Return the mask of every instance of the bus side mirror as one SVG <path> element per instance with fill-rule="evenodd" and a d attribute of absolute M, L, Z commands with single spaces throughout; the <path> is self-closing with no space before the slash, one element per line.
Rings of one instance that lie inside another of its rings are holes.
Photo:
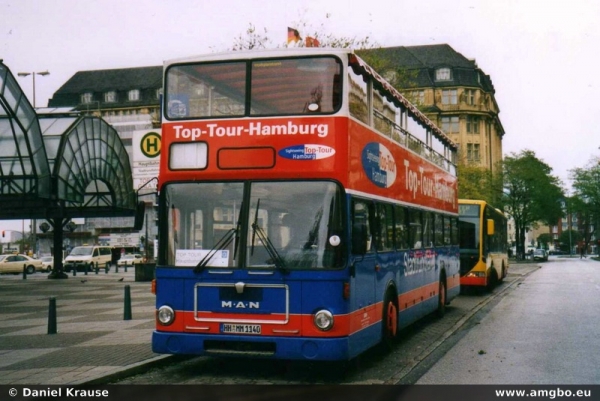
<path fill-rule="evenodd" d="M 495 231 L 495 223 L 493 219 L 488 219 L 487 222 L 487 235 L 490 236 L 494 235 Z"/>
<path fill-rule="evenodd" d="M 366 224 L 362 223 L 356 223 L 353 225 L 352 236 L 352 252 L 355 254 L 364 255 L 367 250 L 367 229 Z"/>
<path fill-rule="evenodd" d="M 145 211 L 145 204 L 143 201 L 139 201 L 137 205 L 136 210 L 134 221 L 134 230 L 138 230 L 138 231 L 142 229 L 144 223 Z"/>

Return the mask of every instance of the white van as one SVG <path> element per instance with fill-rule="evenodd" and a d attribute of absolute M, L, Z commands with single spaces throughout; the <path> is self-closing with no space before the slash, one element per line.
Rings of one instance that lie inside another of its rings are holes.
<path fill-rule="evenodd" d="M 91 246 L 80 246 L 73 248 L 70 254 L 64 259 L 64 271 L 70 271 L 74 268 L 78 270 L 84 270 L 87 265 L 90 272 L 97 266 L 102 269 L 112 260 L 112 247 L 108 246 L 89 245 Z"/>

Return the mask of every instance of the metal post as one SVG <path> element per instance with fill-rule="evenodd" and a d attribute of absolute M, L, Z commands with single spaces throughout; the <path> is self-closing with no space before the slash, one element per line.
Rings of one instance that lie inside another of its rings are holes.
<path fill-rule="evenodd" d="M 131 303 L 130 286 L 126 285 L 124 288 L 124 320 L 132 320 Z"/>
<path fill-rule="evenodd" d="M 49 306 L 48 325 L 48 329 L 47 334 L 56 334 L 57 332 L 57 327 L 56 306 L 56 298 L 54 297 L 50 297 L 49 300 Z"/>
<path fill-rule="evenodd" d="M 22 276 L 23 280 L 27 279 L 27 268 L 25 263 L 23 266 Z"/>

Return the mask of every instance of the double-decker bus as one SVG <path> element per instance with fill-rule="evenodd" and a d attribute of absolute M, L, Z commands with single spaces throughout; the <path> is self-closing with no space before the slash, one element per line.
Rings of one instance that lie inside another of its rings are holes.
<path fill-rule="evenodd" d="M 490 205 L 485 201 L 481 200 L 459 199 L 460 262 L 460 268 L 461 274 L 460 283 L 465 289 L 469 287 L 492 288 L 506 277 L 509 267 L 509 262 L 507 250 L 507 219 L 503 212 Z"/>
<path fill-rule="evenodd" d="M 448 302 L 459 294 L 458 206 L 454 143 L 368 65 L 350 50 L 302 48 L 215 54 L 165 62 L 162 137 L 158 194 L 159 234 L 155 285 L 157 318 L 152 344 L 154 353 L 238 355 L 271 358 L 317 360 L 349 360 L 378 343 L 392 341 L 400 329 L 435 311 L 442 315 Z"/>

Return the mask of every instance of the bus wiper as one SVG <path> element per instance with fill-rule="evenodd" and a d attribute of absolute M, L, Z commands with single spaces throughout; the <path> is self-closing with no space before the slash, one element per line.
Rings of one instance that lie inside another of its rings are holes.
<path fill-rule="evenodd" d="M 203 270 L 204 268 L 216 253 L 228 247 L 238 230 L 238 227 L 234 228 L 230 228 L 223 236 L 210 250 L 200 261 L 196 267 L 195 266 L 194 272 L 197 273 Z"/>
<path fill-rule="evenodd" d="M 283 258 L 279 254 L 275 247 L 270 240 L 263 230 L 257 223 L 253 223 L 252 226 L 253 231 L 253 235 L 256 234 L 261 242 L 264 244 L 265 248 L 271 259 L 274 263 L 275 267 L 276 267 L 285 271 L 285 264 Z"/>
<path fill-rule="evenodd" d="M 251 257 L 254 252 L 255 239 L 258 234 L 259 239 L 264 245 L 269 255 L 273 261 L 276 267 L 280 269 L 285 270 L 284 262 L 282 258 L 277 251 L 275 247 L 259 225 L 258 224 L 258 214 L 260 202 L 260 197 L 257 201 L 257 204 L 255 212 L 254 220 L 251 226 L 252 230 L 253 230 L 251 246 Z"/>

